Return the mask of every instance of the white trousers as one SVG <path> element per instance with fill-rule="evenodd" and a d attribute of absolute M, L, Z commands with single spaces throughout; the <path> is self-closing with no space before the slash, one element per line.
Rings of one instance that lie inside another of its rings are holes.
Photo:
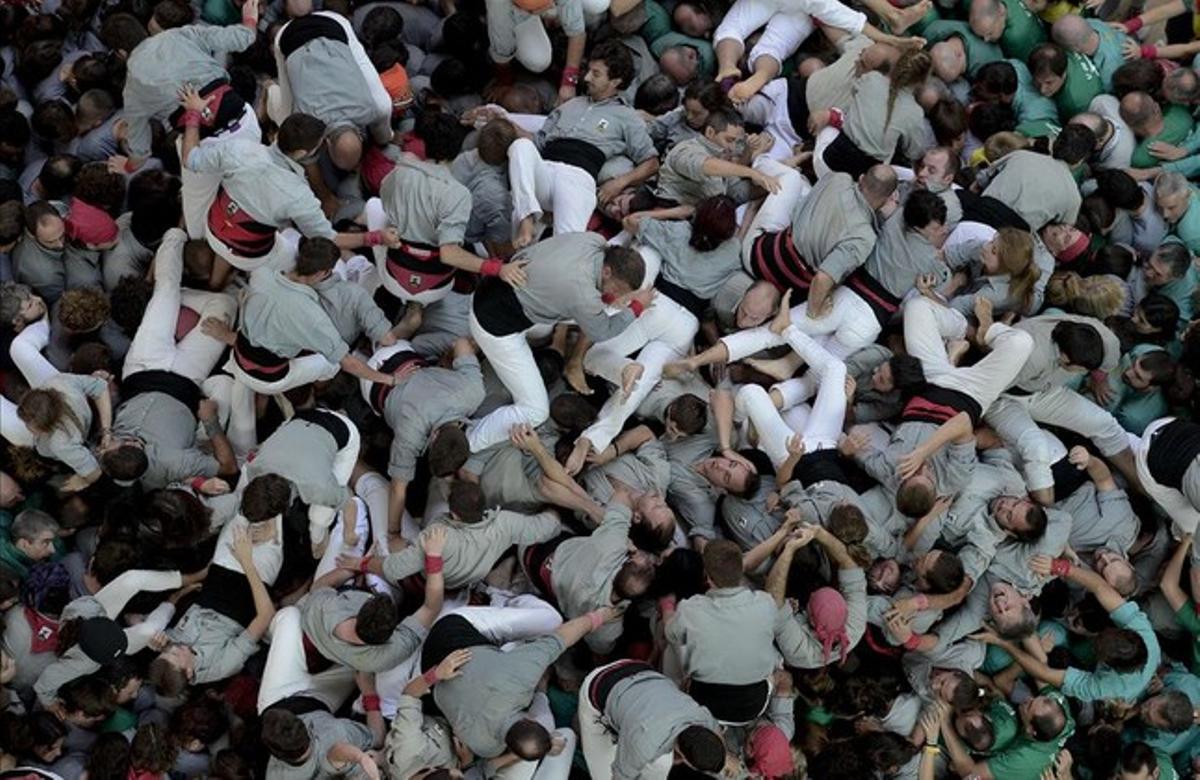
<path fill-rule="evenodd" d="M 840 130 L 831 126 L 827 126 L 817 133 L 814 143 L 814 152 L 812 160 L 815 174 L 819 180 L 827 175 L 832 171 L 824 159 L 824 153 L 830 144 L 840 136 Z"/>
<path fill-rule="evenodd" d="M 348 443 L 335 453 L 331 467 L 332 474 L 339 485 L 348 485 L 360 452 L 360 434 L 355 424 L 345 415 L 339 412 L 331 412 L 345 424 L 349 432 Z M 338 512 L 341 507 L 330 507 L 318 505 L 309 505 L 309 528 L 312 544 L 320 544 L 324 539 Z"/>
<path fill-rule="evenodd" d="M 1008 387 L 1021 369 L 1032 350 L 1032 340 L 1029 334 L 997 322 L 988 328 L 985 340 L 991 351 L 973 366 L 957 367 L 950 363 L 944 340 L 964 338 L 967 322 L 963 315 L 924 296 L 909 299 L 904 305 L 903 320 L 905 345 L 908 353 L 920 361 L 927 381 L 938 386 L 964 393 L 974 399 L 985 412 L 1004 389 Z"/>
<path fill-rule="evenodd" d="M 301 694 L 315 698 L 327 705 L 332 712 L 338 710 L 354 690 L 354 669 L 337 664 L 315 675 L 308 671 L 303 642 L 301 611 L 296 606 L 287 606 L 277 612 L 270 629 L 271 642 L 257 701 L 257 709 L 259 713 L 283 699 Z"/>
<path fill-rule="evenodd" d="M 255 394 L 278 395 L 292 389 L 316 382 L 332 379 L 339 372 L 339 366 L 330 363 L 323 355 L 314 354 L 290 359 L 287 376 L 274 382 L 267 382 L 250 376 L 243 371 L 232 355 L 225 365 L 225 370 L 235 378 L 230 393 L 230 422 L 227 434 L 236 452 L 243 455 L 253 449 L 257 442 L 256 425 Z"/>
<path fill-rule="evenodd" d="M 818 338 L 823 346 L 837 358 L 842 359 L 875 341 L 881 332 L 881 327 L 871 308 L 858 294 L 846 287 L 838 287 L 831 293 L 831 311 L 819 320 L 807 317 L 807 301 L 791 308 L 792 325 L 802 333 Z M 784 337 L 775 335 L 765 325 L 754 328 L 735 332 L 721 338 L 729 353 L 729 362 L 743 359 L 766 349 L 786 343 Z"/>
<path fill-rule="evenodd" d="M 156 254 L 154 266 L 154 291 L 126 356 L 122 378 L 146 370 L 163 370 L 184 376 L 199 385 L 208 378 L 225 348 L 223 343 L 205 334 L 198 325 L 179 341 L 175 340 L 176 324 L 182 304 L 197 311 L 201 321 L 208 316 L 219 319 L 232 326 L 235 322 L 237 302 L 230 294 L 181 289 L 183 265 L 183 245 L 187 236 L 181 231 L 173 228 L 165 236 Z"/>
<path fill-rule="evenodd" d="M 788 110 L 788 81 L 784 78 L 775 78 L 747 102 L 741 111 L 747 121 L 760 125 L 775 138 L 775 143 L 764 155 L 771 159 L 782 160 L 792 155 L 795 147 L 803 143 L 797 128 L 793 127 L 791 115 Z"/>
<path fill-rule="evenodd" d="M 552 59 L 552 45 L 541 17 L 516 8 L 510 0 L 486 0 L 486 14 L 489 42 L 489 52 L 493 62 L 506 63 L 515 58 L 523 67 L 533 73 L 541 73 L 550 66 Z"/>
<path fill-rule="evenodd" d="M 181 167 L 181 193 L 184 219 L 189 237 L 196 240 L 207 235 L 207 218 L 209 206 L 215 198 L 221 179 L 220 173 L 200 173 L 190 170 L 186 165 Z M 199 146 L 213 145 L 237 139 L 243 139 L 258 143 L 262 143 L 262 132 L 252 104 L 246 104 L 236 129 L 223 132 L 201 140 Z M 177 154 L 183 148 L 180 138 L 176 142 Z"/>
<path fill-rule="evenodd" d="M 50 326 L 48 316 L 27 326 L 11 340 L 9 351 L 10 358 L 32 389 L 40 387 L 60 373 L 42 353 L 50 338 Z M 35 447 L 35 437 L 17 414 L 17 405 L 4 396 L 0 396 L 0 436 L 15 446 Z"/>
<path fill-rule="evenodd" d="M 388 554 L 387 542 L 388 536 L 387 518 L 390 487 L 389 480 L 376 472 L 367 472 L 360 477 L 355 485 L 355 493 L 367 505 L 374 544 L 372 551 L 374 555 L 384 556 Z M 417 543 L 421 528 L 406 509 L 402 515 L 401 536 L 412 545 Z"/>
<path fill-rule="evenodd" d="M 388 271 L 386 266 L 387 254 L 387 247 L 381 245 L 372 248 L 373 256 L 379 282 L 387 292 L 403 302 L 414 302 L 422 304 L 430 304 L 445 298 L 449 295 L 453 288 L 451 284 L 413 294 L 400 285 Z M 367 201 L 364 209 L 368 230 L 381 230 L 387 227 L 389 222 L 380 197 L 373 197 Z M 395 226 L 402 234 L 403 226 Z"/>
<path fill-rule="evenodd" d="M 766 27 L 757 43 L 751 50 L 748 62 L 752 69 L 758 57 L 769 56 L 780 65 L 798 49 L 800 45 L 814 30 L 814 17 L 824 25 L 855 33 L 861 32 L 866 21 L 865 14 L 854 11 L 836 0 L 737 0 L 724 16 L 714 35 L 714 42 L 717 46 L 724 40 L 736 40 L 742 43 L 761 27 Z"/>
<path fill-rule="evenodd" d="M 514 225 L 530 215 L 536 215 L 539 222 L 546 213 L 552 214 L 554 234 L 586 231 L 588 223 L 596 207 L 596 182 L 588 172 L 578 167 L 564 163 L 544 160 L 533 141 L 521 137 L 508 148 L 509 173 L 514 209 Z"/>
<path fill-rule="evenodd" d="M 1187 533 L 1194 533 L 1200 522 L 1200 509 L 1196 508 L 1180 490 L 1159 483 L 1148 468 L 1148 454 L 1154 436 L 1160 428 L 1173 421 L 1174 417 L 1165 417 L 1154 421 L 1148 425 L 1140 438 L 1130 434 L 1128 438 L 1134 450 L 1135 460 L 1139 478 L 1146 492 L 1171 518 L 1175 535 L 1180 536 Z"/>
<path fill-rule="evenodd" d="M 472 452 L 477 452 L 508 439 L 512 425 L 524 423 L 537 427 L 549 418 L 549 397 L 524 332 L 498 337 L 487 333 L 479 323 L 472 310 L 469 319 L 470 333 L 497 375 L 512 397 L 513 403 L 496 409 L 475 423 L 467 433 Z"/>
<path fill-rule="evenodd" d="M 613 780 L 612 766 L 616 758 L 618 737 L 608 726 L 603 715 L 591 702 L 588 693 L 594 677 L 614 664 L 610 664 L 596 668 L 586 676 L 580 688 L 578 711 L 580 741 L 591 780 Z M 673 751 L 669 751 L 642 768 L 638 780 L 666 780 L 673 764 Z"/>
<path fill-rule="evenodd" d="M 353 516 L 348 518 L 343 510 L 338 510 L 330 534 L 330 539 L 313 575 L 315 580 L 336 569 L 336 560 L 339 555 L 348 555 L 361 558 L 365 553 L 370 529 L 370 516 L 366 503 L 360 498 L 356 497 L 352 499 L 355 510 Z M 346 545 L 344 538 L 344 527 L 348 522 L 353 523 L 358 541 L 355 545 Z"/>
<path fill-rule="evenodd" d="M 804 333 L 793 327 L 783 332 L 787 341 L 811 368 L 804 378 L 789 380 L 775 387 L 784 397 L 783 409 L 789 409 L 810 394 L 811 386 L 816 383 L 816 401 L 801 427 L 793 428 L 775 406 L 766 390 L 757 385 L 743 385 L 734 400 L 739 413 L 750 420 L 758 436 L 758 447 L 766 453 L 776 468 L 788 458 L 787 445 L 790 438 L 796 434 L 802 435 L 806 453 L 835 448 L 843 428 L 846 405 L 845 385 L 846 365 Z"/>
<path fill-rule="evenodd" d="M 743 238 L 742 251 L 743 266 L 751 276 L 755 276 L 752 267 L 752 248 L 754 240 L 763 233 L 781 231 L 791 226 L 793 214 L 813 187 L 798 171 L 764 155 L 760 155 L 754 162 L 753 167 L 760 172 L 778 179 L 781 188 L 776 192 L 768 194 L 760 206 Z"/>
<path fill-rule="evenodd" d="M 592 346 L 585 355 L 584 366 L 586 371 L 604 378 L 617 387 L 601 410 L 597 419 L 583 434 L 590 441 L 597 452 L 603 451 L 621 431 L 625 422 L 637 409 L 661 379 L 663 366 L 668 362 L 681 359 L 686 355 L 699 328 L 699 322 L 691 312 L 660 292 L 650 307 L 618 336 Z M 634 362 L 627 356 L 637 352 L 636 362 L 645 369 L 626 399 L 621 390 L 621 375 L 624 368 Z M 647 255 L 654 251 L 643 247 L 640 251 Z"/>

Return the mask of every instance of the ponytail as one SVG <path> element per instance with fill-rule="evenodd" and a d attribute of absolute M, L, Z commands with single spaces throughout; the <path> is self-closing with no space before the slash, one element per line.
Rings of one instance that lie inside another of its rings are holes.
<path fill-rule="evenodd" d="M 885 127 L 890 124 L 895 102 L 900 92 L 907 89 L 911 90 L 919 86 L 928 80 L 932 66 L 932 61 L 929 53 L 922 49 L 909 49 L 902 54 L 891 71 L 885 122 Z"/>
<path fill-rule="evenodd" d="M 81 436 L 86 437 L 87 432 L 78 416 L 72 410 L 60 391 L 52 388 L 38 388 L 27 391 L 18 406 L 17 414 L 22 421 L 40 431 L 48 433 L 61 428 L 67 423 L 74 426 Z"/>
<path fill-rule="evenodd" d="M 995 240 L 995 246 L 1000 267 L 1010 278 L 1011 296 L 1020 301 L 1021 310 L 1027 313 L 1032 305 L 1035 285 L 1040 276 L 1040 270 L 1033 261 L 1033 241 L 1030 233 L 1006 226 L 998 231 Z"/>

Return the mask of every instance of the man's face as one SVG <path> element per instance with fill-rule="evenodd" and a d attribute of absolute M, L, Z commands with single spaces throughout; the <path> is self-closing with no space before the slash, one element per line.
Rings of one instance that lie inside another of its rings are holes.
<path fill-rule="evenodd" d="M 781 296 L 774 286 L 767 282 L 757 282 L 745 293 L 736 311 L 736 324 L 739 329 L 743 329 L 760 326 L 764 323 L 774 314 Z"/>
<path fill-rule="evenodd" d="M 619 81 L 610 80 L 606 63 L 601 60 L 594 60 L 589 63 L 584 79 L 588 94 L 593 100 L 601 100 L 613 96 L 619 89 Z"/>
<path fill-rule="evenodd" d="M 661 495 L 654 493 L 646 493 L 641 496 L 637 502 L 635 510 L 645 524 L 651 528 L 656 529 L 674 526 L 675 520 L 674 514 Z"/>
<path fill-rule="evenodd" d="M 1102 576 L 1109 585 L 1123 594 L 1132 589 L 1131 584 L 1135 582 L 1136 575 L 1132 566 L 1128 560 L 1122 553 L 1106 549 L 1100 549 L 1093 555 L 1093 562 L 1096 572 Z"/>
<path fill-rule="evenodd" d="M 1026 529 L 1026 515 L 1033 505 L 1028 499 L 1010 496 L 1002 496 L 993 500 L 991 508 L 993 516 L 999 526 L 1006 531 L 1019 532 Z"/>
<path fill-rule="evenodd" d="M 937 550 L 933 550 L 921 556 L 914 561 L 913 570 L 916 577 L 916 584 L 919 590 L 923 591 L 928 590 L 929 586 L 927 579 L 928 574 L 936 564 L 943 552 Z"/>
<path fill-rule="evenodd" d="M 987 42 L 997 42 L 1001 37 L 1005 28 L 1006 14 L 1003 4 L 993 13 L 989 14 L 993 9 L 985 7 L 986 3 L 972 4 L 969 16 L 969 26 L 974 33 Z"/>
<path fill-rule="evenodd" d="M 45 248 L 53 250 L 62 250 L 65 245 L 65 224 L 63 220 L 55 215 L 38 221 L 35 237 L 38 243 Z"/>
<path fill-rule="evenodd" d="M 710 112 L 706 109 L 700 101 L 693 99 L 686 99 L 684 103 L 685 121 L 690 128 L 698 131 L 702 129 L 708 118 Z"/>
<path fill-rule="evenodd" d="M 873 564 L 868 574 L 868 582 L 874 590 L 880 593 L 893 593 L 899 585 L 901 576 L 900 565 L 893 559 L 880 559 Z"/>
<path fill-rule="evenodd" d="M 930 679 L 930 687 L 935 696 L 942 701 L 949 702 L 953 699 L 954 694 L 960 679 L 953 671 L 944 669 L 936 669 L 931 672 Z"/>
<path fill-rule="evenodd" d="M 1058 93 L 1065 82 L 1065 76 L 1060 76 L 1051 72 L 1034 76 L 1035 85 L 1041 95 L 1047 97 L 1051 97 Z"/>
<path fill-rule="evenodd" d="M 42 561 L 48 559 L 54 552 L 54 533 L 50 531 L 43 531 L 35 536 L 32 540 L 17 539 L 14 545 L 33 561 Z"/>
<path fill-rule="evenodd" d="M 1189 195 L 1187 191 L 1168 195 L 1155 194 L 1156 205 L 1166 222 L 1173 224 L 1179 221 L 1188 210 L 1189 200 Z"/>
<path fill-rule="evenodd" d="M 933 247 L 938 248 L 942 247 L 948 235 L 948 230 L 946 225 L 941 222 L 934 221 L 916 231 L 927 240 Z"/>
<path fill-rule="evenodd" d="M 744 128 L 731 124 L 718 133 L 709 128 L 705 129 L 705 136 L 708 141 L 717 145 L 723 150 L 721 157 L 727 160 L 734 160 L 739 158 L 744 154 L 746 147 L 746 134 Z"/>
<path fill-rule="evenodd" d="M 989 595 L 989 615 L 995 623 L 1011 624 L 1019 621 L 1023 615 L 1028 602 L 1012 585 L 1006 582 L 998 582 L 992 585 Z"/>
<path fill-rule="evenodd" d="M 24 499 L 24 495 L 19 483 L 7 473 L 0 471 L 0 507 L 5 508 L 11 508 L 20 502 Z"/>
<path fill-rule="evenodd" d="M 720 456 L 709 459 L 701 463 L 703 475 L 716 487 L 726 492 L 739 493 L 744 489 L 751 475 L 751 471 L 744 463 Z"/>
<path fill-rule="evenodd" d="M 889 361 L 885 361 L 876 367 L 872 374 L 871 382 L 873 389 L 881 393 L 888 393 L 895 389 L 895 383 L 894 376 L 891 365 Z"/>
<path fill-rule="evenodd" d="M 1152 385 L 1152 378 L 1149 373 L 1141 365 L 1142 361 L 1140 359 L 1134 361 L 1126 371 L 1122 375 L 1123 380 L 1128 386 L 1136 391 L 1147 391 Z"/>
<path fill-rule="evenodd" d="M 950 185 L 952 177 L 949 172 L 949 161 L 947 153 L 943 150 L 933 150 L 928 152 L 923 156 L 917 169 L 915 178 L 919 186 L 932 192 L 938 192 L 944 190 Z"/>
<path fill-rule="evenodd" d="M 1052 223 L 1043 228 L 1041 234 L 1043 241 L 1050 252 L 1056 255 L 1074 243 L 1082 233 L 1072 225 L 1057 223 Z"/>

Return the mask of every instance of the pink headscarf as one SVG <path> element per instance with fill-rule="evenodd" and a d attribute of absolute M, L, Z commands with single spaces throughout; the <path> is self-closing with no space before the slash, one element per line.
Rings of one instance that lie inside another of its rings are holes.
<path fill-rule="evenodd" d="M 830 587 L 824 587 L 814 592 L 808 601 L 807 612 L 809 622 L 824 649 L 824 663 L 828 665 L 835 642 L 840 646 L 840 662 L 844 663 L 850 644 L 845 628 L 848 616 L 848 607 L 842 594 Z"/>
<path fill-rule="evenodd" d="M 769 779 L 788 776 L 794 771 L 795 767 L 788 739 L 778 727 L 770 724 L 763 724 L 754 731 L 747 742 L 746 749 L 750 771 Z"/>

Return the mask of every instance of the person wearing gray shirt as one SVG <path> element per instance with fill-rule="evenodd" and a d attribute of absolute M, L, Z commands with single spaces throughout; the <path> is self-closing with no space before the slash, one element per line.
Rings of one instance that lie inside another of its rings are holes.
<path fill-rule="evenodd" d="M 271 780 L 317 780 L 321 778 L 346 778 L 350 780 L 364 780 L 372 776 L 365 770 L 367 765 L 378 775 L 378 767 L 366 752 L 375 746 L 375 738 L 370 728 L 356 721 L 337 717 L 320 708 L 295 714 L 289 710 L 287 700 L 283 704 L 263 712 L 262 740 L 271 756 L 266 769 L 266 779 Z M 312 700 L 297 698 L 306 704 Z"/>

